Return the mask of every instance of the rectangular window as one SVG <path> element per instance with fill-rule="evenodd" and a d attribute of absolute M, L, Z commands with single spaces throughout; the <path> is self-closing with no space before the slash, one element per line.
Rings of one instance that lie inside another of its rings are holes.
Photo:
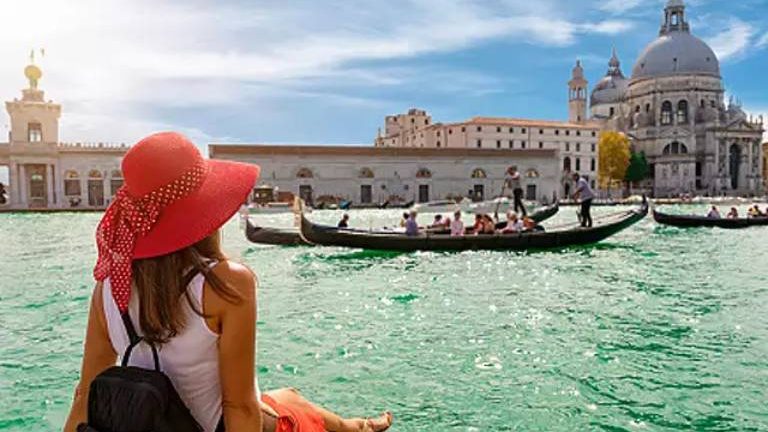
<path fill-rule="evenodd" d="M 592 143 L 591 146 L 591 152 L 593 152 L 593 154 L 596 150 L 596 144 Z"/>
<path fill-rule="evenodd" d="M 448 132 L 449 135 L 452 135 L 452 129 L 449 129 Z"/>
<path fill-rule="evenodd" d="M 570 131 L 568 130 L 565 131 L 566 135 L 566 136 L 570 136 Z"/>
<path fill-rule="evenodd" d="M 466 127 L 462 127 L 461 130 L 461 132 L 466 132 Z"/>
<path fill-rule="evenodd" d="M 509 129 L 509 133 L 514 133 L 514 128 L 510 127 Z"/>
<path fill-rule="evenodd" d="M 525 199 L 531 201 L 536 201 L 537 199 L 537 188 L 535 184 L 528 184 L 526 187 L 526 194 Z"/>
<path fill-rule="evenodd" d="M 560 131 L 559 130 L 555 130 L 555 135 L 559 135 L 560 133 Z"/>
<path fill-rule="evenodd" d="M 109 196 L 114 197 L 117 193 L 117 192 L 123 185 L 123 179 L 111 179 L 110 182 L 110 189 L 111 195 Z"/>
<path fill-rule="evenodd" d="M 438 136 L 436 137 L 440 137 L 441 135 L 441 131 L 437 131 L 436 135 Z"/>
<path fill-rule="evenodd" d="M 43 141 L 41 123 L 28 123 L 28 142 L 32 143 L 39 142 Z"/>
<path fill-rule="evenodd" d="M 500 149 L 502 144 L 501 143 L 500 139 L 499 141 L 498 139 L 496 143 L 497 145 L 497 149 Z"/>
<path fill-rule="evenodd" d="M 544 143 L 543 142 L 539 142 L 539 149 L 543 149 L 544 145 Z"/>
<path fill-rule="evenodd" d="M 361 185 L 360 194 L 360 202 L 364 204 L 368 204 L 372 202 L 372 186 L 370 185 Z"/>
<path fill-rule="evenodd" d="M 482 127 L 481 126 L 477 126 L 477 131 L 480 132 L 482 131 Z"/>
<path fill-rule="evenodd" d="M 526 133 L 526 128 L 522 128 L 521 132 L 524 134 Z"/>
<path fill-rule="evenodd" d="M 565 147 L 565 151 L 568 152 L 570 151 L 570 143 L 566 143 Z"/>
<path fill-rule="evenodd" d="M 596 136 L 596 132 L 594 131 L 592 131 L 592 137 L 595 137 Z"/>
<path fill-rule="evenodd" d="M 580 143 L 576 143 L 576 152 L 580 152 Z"/>
<path fill-rule="evenodd" d="M 544 134 L 544 130 L 542 129 L 540 129 L 539 132 L 540 135 Z"/>
<path fill-rule="evenodd" d="M 577 136 L 581 136 L 581 131 L 577 131 L 576 134 Z"/>
<path fill-rule="evenodd" d="M 596 169 L 596 162 L 595 158 L 592 158 L 591 161 L 590 168 L 593 173 Z"/>
<path fill-rule="evenodd" d="M 476 143 L 477 148 L 481 148 L 482 146 L 482 141 L 478 139 Z"/>
<path fill-rule="evenodd" d="M 497 133 L 501 133 L 501 127 L 497 127 Z"/>
<path fill-rule="evenodd" d="M 437 141 L 436 145 L 439 149 L 441 146 L 441 142 L 439 141 Z"/>
<path fill-rule="evenodd" d="M 524 149 L 526 148 L 526 141 L 521 141 L 521 148 Z"/>
<path fill-rule="evenodd" d="M 429 185 L 419 185 L 418 192 L 419 203 L 420 202 L 428 202 L 429 200 Z"/>
<path fill-rule="evenodd" d="M 577 158 L 575 160 L 575 167 L 576 171 L 580 171 L 581 167 L 580 166 L 580 160 L 581 159 Z"/>
<path fill-rule="evenodd" d="M 509 149 L 513 149 L 514 143 L 513 139 L 512 141 L 511 139 L 508 143 L 508 145 Z"/>
<path fill-rule="evenodd" d="M 66 196 L 81 196 L 81 184 L 79 179 L 66 179 L 64 182 L 64 191 Z"/>

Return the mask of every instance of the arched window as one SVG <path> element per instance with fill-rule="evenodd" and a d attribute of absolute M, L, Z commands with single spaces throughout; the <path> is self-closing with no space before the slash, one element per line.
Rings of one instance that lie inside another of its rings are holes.
<path fill-rule="evenodd" d="M 374 174 L 372 170 L 367 167 L 365 167 L 360 169 L 359 176 L 361 178 L 374 178 Z"/>
<path fill-rule="evenodd" d="M 76 170 L 67 170 L 64 175 L 64 190 L 65 196 L 77 196 L 81 195 L 81 186 L 79 174 Z"/>
<path fill-rule="evenodd" d="M 487 174 L 484 170 L 480 168 L 477 168 L 473 170 L 471 174 L 471 178 L 478 179 L 482 179 L 487 178 Z"/>
<path fill-rule="evenodd" d="M 431 178 L 432 174 L 430 170 L 426 168 L 419 168 L 416 174 L 417 179 L 418 178 Z"/>
<path fill-rule="evenodd" d="M 111 196 L 115 196 L 118 190 L 122 187 L 124 182 L 122 173 L 120 169 L 116 169 L 111 171 L 110 188 Z"/>
<path fill-rule="evenodd" d="M 565 157 L 563 161 L 563 170 L 567 172 L 570 172 L 571 170 L 571 158 L 569 157 Z"/>
<path fill-rule="evenodd" d="M 88 177 L 92 179 L 99 179 L 103 178 L 103 175 L 101 171 L 94 169 L 93 169 L 89 171 Z"/>
<path fill-rule="evenodd" d="M 533 169 L 529 169 L 525 174 L 525 177 L 531 179 L 540 177 L 539 176 L 539 174 L 537 170 Z"/>
<path fill-rule="evenodd" d="M 673 109 L 671 101 L 664 101 L 662 105 L 661 114 L 661 125 L 668 125 L 672 124 Z"/>
<path fill-rule="evenodd" d="M 681 154 L 687 154 L 688 152 L 687 146 L 685 144 L 675 141 L 670 144 L 666 145 L 663 150 L 663 155 L 667 155 L 674 154 L 672 155 Z"/>
<path fill-rule="evenodd" d="M 677 124 L 686 124 L 688 121 L 688 103 L 685 99 L 678 102 L 677 113 L 677 118 L 676 120 Z"/>
<path fill-rule="evenodd" d="M 313 173 L 310 169 L 306 168 L 301 168 L 297 171 L 296 176 L 298 178 L 312 178 L 314 177 Z"/>

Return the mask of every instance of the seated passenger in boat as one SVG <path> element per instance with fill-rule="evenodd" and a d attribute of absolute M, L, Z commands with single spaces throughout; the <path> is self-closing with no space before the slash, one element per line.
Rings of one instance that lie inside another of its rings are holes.
<path fill-rule="evenodd" d="M 525 215 L 522 219 L 524 232 L 525 231 L 544 231 L 544 228 L 537 223 L 536 221 L 531 218 Z"/>
<path fill-rule="evenodd" d="M 749 209 L 748 212 L 748 217 L 753 218 L 766 216 L 760 210 L 758 206 L 759 205 L 755 205 Z"/>
<path fill-rule="evenodd" d="M 450 217 L 444 217 L 440 214 L 435 215 L 433 222 L 428 228 L 431 229 L 446 229 L 450 228 L 451 221 Z"/>
<path fill-rule="evenodd" d="M 484 234 L 493 234 L 495 231 L 495 224 L 490 216 L 485 214 L 476 214 L 475 219 L 475 223 L 473 227 L 473 232 L 475 235 Z"/>
<path fill-rule="evenodd" d="M 738 210 L 734 207 L 733 206 L 727 215 L 728 220 L 729 219 L 738 219 L 739 217 Z"/>
<path fill-rule="evenodd" d="M 501 231 L 502 234 L 519 233 L 524 229 L 523 221 L 518 217 L 517 213 L 510 211 L 507 215 L 507 222 L 505 227 Z"/>
<path fill-rule="evenodd" d="M 98 260 L 93 272 L 96 282 L 91 298 L 80 378 L 64 432 L 96 429 L 83 425 L 90 417 L 113 419 L 121 430 L 132 430 L 127 407 L 115 405 L 137 394 L 157 390 L 150 382 L 141 379 L 144 389 L 108 384 L 114 382 L 137 384 L 129 378 L 138 374 L 101 374 L 114 366 L 122 355 L 133 366 L 156 369 L 165 375 L 188 410 L 189 415 L 176 411 L 172 416 L 196 423 L 201 432 L 228 431 L 272 432 L 383 431 L 392 423 L 391 414 L 387 413 L 373 419 L 343 418 L 310 402 L 293 388 L 261 392 L 256 381 L 257 303 L 257 279 L 250 268 L 228 260 L 222 251 L 220 230 L 250 192 L 258 177 L 259 167 L 236 163 L 204 159 L 193 143 L 177 133 L 159 133 L 144 139 L 127 152 L 122 163 L 125 181 L 97 227 Z M 117 398 L 99 400 L 98 404 L 89 404 L 92 381 L 100 379 L 99 391 Z M 126 212 L 125 208 L 138 209 L 140 204 L 158 210 L 152 215 L 139 211 Z M 157 178 L 166 179 L 167 183 L 158 183 Z M 278 343 L 270 349 L 281 349 Z"/>
<path fill-rule="evenodd" d="M 349 226 L 348 221 L 349 223 L 349 214 L 347 214 L 345 213 L 342 218 L 337 225 L 338 228 L 348 228 Z"/>
<path fill-rule="evenodd" d="M 411 236 L 415 236 L 419 235 L 419 227 L 416 219 L 417 217 L 417 211 L 411 211 L 405 223 L 405 231 L 406 235 Z"/>
<path fill-rule="evenodd" d="M 465 233 L 465 227 L 463 222 L 461 219 L 461 211 L 456 211 L 454 214 L 454 218 L 450 225 L 451 236 L 463 236 Z"/>
<path fill-rule="evenodd" d="M 401 228 L 405 228 L 406 227 L 406 223 L 409 218 L 409 214 L 408 212 L 404 212 L 402 216 L 402 218 L 400 222 L 400 226 Z"/>
<path fill-rule="evenodd" d="M 716 219 L 720 219 L 721 217 L 720 213 L 717 207 L 713 205 L 709 211 L 707 215 L 707 218 Z"/>

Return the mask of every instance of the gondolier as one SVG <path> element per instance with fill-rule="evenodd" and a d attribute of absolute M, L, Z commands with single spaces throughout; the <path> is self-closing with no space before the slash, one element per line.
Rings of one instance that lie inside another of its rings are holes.
<path fill-rule="evenodd" d="M 520 178 L 520 173 L 518 172 L 516 167 L 511 167 L 508 171 L 509 177 L 507 181 L 508 186 L 513 190 L 514 206 L 514 211 L 523 216 L 527 216 L 527 212 L 522 200 L 523 196 L 523 191 Z"/>
<path fill-rule="evenodd" d="M 592 227 L 593 223 L 591 215 L 591 205 L 595 195 L 586 179 L 577 173 L 573 173 L 573 179 L 576 183 L 575 190 L 573 197 L 580 202 L 581 206 L 580 217 L 582 227 Z"/>

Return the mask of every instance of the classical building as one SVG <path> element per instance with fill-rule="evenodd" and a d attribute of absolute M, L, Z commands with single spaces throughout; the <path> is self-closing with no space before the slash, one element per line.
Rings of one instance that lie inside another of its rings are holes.
<path fill-rule="evenodd" d="M 477 149 L 455 147 L 451 148 L 350 146 L 214 145 L 209 146 L 210 158 L 254 163 L 261 166 L 260 185 L 275 187 L 282 191 L 292 192 L 310 203 L 332 198 L 348 200 L 358 204 L 375 204 L 387 201 L 422 202 L 464 196 L 488 197 L 500 194 L 503 190 L 507 171 L 514 167 L 522 173 L 526 199 L 541 201 L 552 201 L 557 193 L 559 181 L 559 168 L 554 149 L 489 148 Z"/>
<path fill-rule="evenodd" d="M 717 56 L 707 44 L 692 34 L 683 0 L 669 0 L 665 8 L 659 36 L 644 49 L 636 61 L 629 79 L 623 75 L 615 50 L 610 60 L 608 72 L 592 90 L 590 103 L 592 119 L 608 129 L 624 132 L 630 137 L 635 151 L 644 152 L 651 166 L 652 186 L 655 196 L 668 196 L 682 193 L 744 195 L 763 194 L 763 149 L 761 145 L 763 130 L 762 118 L 750 118 L 733 99 L 727 105 L 724 99 L 724 88 Z"/>
<path fill-rule="evenodd" d="M 66 143 L 59 142 L 59 121 L 62 106 L 44 99 L 44 92 L 37 86 L 43 73 L 35 64 L 30 64 L 24 71 L 30 86 L 22 91 L 22 98 L 6 102 L 6 108 L 10 118 L 10 130 L 7 143 L 0 143 L 0 166 L 8 166 L 10 185 L 4 185 L 7 194 L 6 201 L 0 208 L 24 209 L 29 208 L 104 208 L 123 182 L 119 164 L 127 149 L 125 145 Z"/>
<path fill-rule="evenodd" d="M 403 114 L 392 115 L 385 118 L 384 132 L 375 139 L 375 148 L 420 148 L 437 150 L 433 153 L 438 155 L 440 149 L 465 149 L 469 155 L 474 150 L 518 150 L 520 154 L 540 150 L 551 150 L 559 166 L 556 194 L 559 198 L 569 197 L 572 189 L 572 173 L 577 172 L 589 178 L 594 188 L 598 167 L 597 143 L 602 124 L 587 120 L 587 84 L 581 64 L 577 62 L 568 85 L 568 95 L 569 121 L 558 121 L 527 119 L 479 117 L 456 123 L 435 123 L 426 111 L 414 108 Z"/>

